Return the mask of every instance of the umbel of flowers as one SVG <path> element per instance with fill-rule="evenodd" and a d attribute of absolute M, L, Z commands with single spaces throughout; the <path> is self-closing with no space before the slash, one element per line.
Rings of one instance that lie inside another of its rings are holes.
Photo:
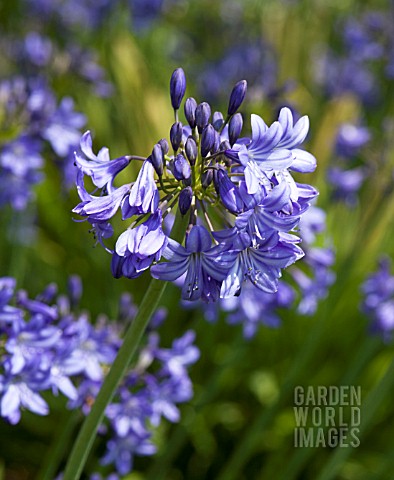
<path fill-rule="evenodd" d="M 184 104 L 185 125 L 179 121 L 179 111 L 186 89 L 186 79 L 182 68 L 173 71 L 170 83 L 170 95 L 176 122 L 170 127 L 169 140 L 160 139 L 146 158 L 132 155 L 111 160 L 107 148 L 102 148 L 97 155 L 93 152 L 90 132 L 84 133 L 74 159 L 78 168 L 77 187 L 81 201 L 73 210 L 91 223 L 97 239 L 101 244 L 115 233 L 110 220 L 119 210 L 127 226 L 117 239 L 113 249 L 106 247 L 112 255 L 112 272 L 115 277 L 136 278 L 149 268 L 153 277 L 171 282 L 184 275 L 182 298 L 186 300 L 203 300 L 208 302 L 241 294 L 243 282 L 249 282 L 264 292 L 272 293 L 277 291 L 281 270 L 292 264 L 303 256 L 299 238 L 293 233 L 317 192 L 312 186 L 295 182 L 291 172 L 306 173 L 313 172 L 317 164 L 314 156 L 300 148 L 309 130 L 309 121 L 306 115 L 294 123 L 290 108 L 281 108 L 278 120 L 268 126 L 256 113 L 251 116 L 251 137 L 241 137 L 243 119 L 238 110 L 246 95 L 247 83 L 244 79 L 237 83 L 231 92 L 226 116 L 219 112 L 211 113 L 211 106 L 206 101 L 198 104 L 194 98 L 187 98 Z M 177 210 L 188 222 L 184 245 L 175 241 L 162 225 L 169 213 Z M 114 186 L 114 178 L 132 162 L 140 162 L 141 166 L 137 178 L 122 186 Z M 89 176 L 99 194 L 91 195 L 84 186 L 84 176 Z"/>
<path fill-rule="evenodd" d="M 134 320 L 137 310 L 130 295 L 124 294 L 120 297 L 118 321 L 114 322 L 101 315 L 94 326 L 90 321 L 89 312 L 80 309 L 79 304 L 82 293 L 82 284 L 79 277 L 71 276 L 69 282 L 68 295 L 58 295 L 56 283 L 48 285 L 42 293 L 34 298 L 29 297 L 26 291 L 16 289 L 16 280 L 11 277 L 0 277 L 0 419 L 5 419 L 12 424 L 18 423 L 25 409 L 39 415 L 48 415 L 49 406 L 40 393 L 51 390 L 56 396 L 59 392 L 68 398 L 68 408 L 79 409 L 87 415 L 101 387 L 109 367 L 113 362 L 122 343 L 123 327 Z M 104 465 L 112 465 L 120 475 L 127 475 L 132 469 L 134 456 L 153 455 L 156 449 L 151 437 L 163 418 L 176 423 L 180 417 L 178 405 L 191 399 L 194 390 L 187 370 L 199 358 L 199 350 L 193 344 L 195 335 L 193 330 L 174 340 L 170 348 L 162 348 L 158 331 L 151 332 L 141 346 L 134 366 L 128 368 L 127 373 L 107 408 L 101 428 L 107 439 L 105 452 L 100 462 Z M 160 309 L 155 312 L 150 324 L 151 329 L 156 329 L 165 318 L 166 312 Z"/>

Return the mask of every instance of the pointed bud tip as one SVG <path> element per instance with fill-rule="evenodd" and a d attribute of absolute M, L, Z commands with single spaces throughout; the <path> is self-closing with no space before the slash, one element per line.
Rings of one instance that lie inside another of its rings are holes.
<path fill-rule="evenodd" d="M 245 80 L 240 80 L 234 87 L 231 93 L 228 108 L 228 115 L 230 116 L 236 113 L 236 112 L 242 103 L 245 97 L 247 88 L 247 81 Z"/>
<path fill-rule="evenodd" d="M 171 77 L 170 84 L 170 91 L 171 103 L 174 110 L 178 110 L 184 96 L 186 89 L 186 79 L 185 74 L 182 68 L 178 68 L 174 70 L 174 71 Z"/>

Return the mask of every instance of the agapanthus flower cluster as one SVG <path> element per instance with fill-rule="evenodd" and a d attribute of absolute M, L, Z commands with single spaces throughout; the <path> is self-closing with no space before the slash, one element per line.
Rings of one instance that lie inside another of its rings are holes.
<path fill-rule="evenodd" d="M 20 77 L 4 80 L 0 84 L 0 114 L 2 121 L 2 142 L 0 146 L 0 206 L 7 204 L 11 205 L 13 209 L 20 210 L 24 209 L 33 196 L 33 186 L 42 180 L 43 152 L 46 147 L 58 161 L 60 167 L 64 173 L 70 172 L 70 167 L 73 163 L 72 153 L 79 141 L 81 128 L 85 123 L 85 116 L 75 111 L 73 102 L 71 98 L 65 97 L 58 103 L 55 96 L 44 82 L 36 80 L 30 81 Z M 75 172 L 72 178 L 75 180 Z"/>
<path fill-rule="evenodd" d="M 117 238 L 112 255 L 112 272 L 115 277 L 136 278 L 148 269 L 155 278 L 172 282 L 185 274 L 181 297 L 186 300 L 202 300 L 210 302 L 240 294 L 244 282 L 250 282 L 260 290 L 271 293 L 276 291 L 281 271 L 303 256 L 298 237 L 292 233 L 318 193 L 312 186 L 295 182 L 291 172 L 312 172 L 316 166 L 316 159 L 310 153 L 298 148 L 304 141 L 309 129 L 308 117 L 303 117 L 294 124 L 291 111 L 286 107 L 281 110 L 278 120 L 269 126 L 256 114 L 251 115 L 252 138 L 240 138 L 243 122 L 242 114 L 236 113 L 246 95 L 247 81 L 239 81 L 232 90 L 226 115 L 216 111 L 211 118 L 211 107 L 206 101 L 199 104 L 191 97 L 185 101 L 184 111 L 188 126 L 179 121 L 179 109 L 186 90 L 186 80 L 183 70 L 179 68 L 171 75 L 170 94 L 176 122 L 170 127 L 170 138 L 173 154 L 169 155 L 169 142 L 161 138 L 148 157 L 124 156 L 110 161 L 108 149 L 102 148 L 97 155 L 93 152 L 90 131 L 82 137 L 80 150 L 74 155 L 79 171 L 77 186 L 81 202 L 72 210 L 88 220 L 101 243 L 114 232 L 110 221 L 119 209 L 123 219 L 129 222 L 127 229 Z M 189 222 L 184 246 L 163 231 L 163 220 L 175 207 Z M 114 179 L 131 163 L 142 163 L 137 178 L 122 186 L 115 186 Z M 84 185 L 84 176 L 89 176 L 96 189 L 96 195 L 89 194 Z"/>
<path fill-rule="evenodd" d="M 381 334 L 386 341 L 391 341 L 393 337 L 394 323 L 394 276 L 391 272 L 391 260 L 387 257 L 383 257 L 380 261 L 377 273 L 370 274 L 361 287 L 364 297 L 361 306 L 362 311 L 370 318 L 372 331 Z"/>
<path fill-rule="evenodd" d="M 341 199 L 350 205 L 354 205 L 357 200 L 357 195 L 366 178 L 368 173 L 366 165 L 359 161 L 359 157 L 363 150 L 370 140 L 371 136 L 369 129 L 362 125 L 357 125 L 350 123 L 345 123 L 339 126 L 336 138 L 335 151 L 335 166 L 330 167 L 328 171 L 327 177 L 333 188 L 334 198 Z"/>
<path fill-rule="evenodd" d="M 394 75 L 394 65 L 392 25 L 392 17 L 381 12 L 368 11 L 359 17 L 350 17 L 344 22 L 339 25 L 339 32 L 342 44 L 340 52 L 332 50 L 321 52 L 315 62 L 317 79 L 329 96 L 336 96 L 351 92 L 365 104 L 372 105 L 377 104 L 382 97 L 382 87 L 380 78 L 392 79 Z"/>
<path fill-rule="evenodd" d="M 122 342 L 122 325 L 132 321 L 136 311 L 130 295 L 123 295 L 120 302 L 119 321 L 110 323 L 102 314 L 93 325 L 88 313 L 79 308 L 82 286 L 79 277 L 70 277 L 68 295 L 57 295 L 57 286 L 51 283 L 37 298 L 29 298 L 25 291 L 16 289 L 15 279 L 8 277 L 0 278 L 0 416 L 13 424 L 18 423 L 24 409 L 39 415 L 47 415 L 50 408 L 41 393 L 50 390 L 56 395 L 60 393 L 67 397 L 69 408 L 80 408 L 87 414 L 100 388 L 106 372 L 113 361 Z M 151 333 L 145 346 L 141 347 L 137 361 L 125 378 L 114 399 L 106 411 L 106 421 L 101 429 L 107 441 L 107 450 L 101 461 L 104 465 L 113 464 L 118 472 L 123 475 L 131 472 L 133 455 L 151 455 L 156 451 L 152 439 L 152 427 L 156 428 L 163 417 L 172 422 L 178 422 L 180 415 L 177 405 L 192 398 L 192 386 L 187 369 L 199 358 L 199 351 L 193 344 L 195 333 L 190 331 L 174 341 L 170 349 L 161 348 L 158 333 Z M 163 312 L 158 309 L 150 326 L 155 326 L 164 319 Z"/>
<path fill-rule="evenodd" d="M 112 362 L 119 346 L 120 340 L 114 329 L 104 325 L 94 327 L 90 324 L 87 313 L 78 311 L 78 305 L 81 293 L 81 283 L 78 277 L 71 277 L 68 296 L 57 296 L 57 285 L 49 284 L 42 293 L 35 298 L 29 298 L 27 292 L 16 289 L 16 282 L 14 278 L 5 277 L 0 280 L 0 336 L 1 340 L 0 415 L 11 423 L 18 423 L 23 409 L 29 410 L 40 415 L 49 414 L 49 407 L 40 394 L 44 390 L 52 390 L 56 395 L 59 391 L 74 402 L 79 396 L 77 387 L 72 380 L 79 377 L 94 381 L 101 381 L 104 374 L 104 367 Z"/>

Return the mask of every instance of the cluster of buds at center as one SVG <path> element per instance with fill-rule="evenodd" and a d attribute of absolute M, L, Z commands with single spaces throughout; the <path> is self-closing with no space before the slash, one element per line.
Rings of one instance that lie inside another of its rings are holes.
<path fill-rule="evenodd" d="M 242 80 L 236 84 L 231 93 L 226 117 L 220 112 L 215 112 L 212 116 L 210 105 L 205 102 L 199 103 L 192 97 L 187 98 L 184 104 L 184 115 L 188 125 L 183 125 L 179 120 L 178 114 L 186 89 L 186 78 L 182 69 L 178 68 L 173 73 L 170 83 L 170 97 L 175 116 L 175 122 L 170 129 L 170 142 L 173 154 L 169 156 L 169 144 L 166 139 L 160 140 L 154 147 L 148 159 L 152 164 L 158 177 L 158 189 L 163 192 L 166 201 L 173 198 L 177 198 L 180 212 L 183 216 L 190 212 L 190 225 L 195 225 L 199 209 L 205 217 L 209 208 L 222 203 L 221 196 L 231 170 L 232 159 L 236 153 L 230 150 L 240 136 L 243 125 L 242 115 L 237 112 L 245 97 L 247 86 L 246 80 Z M 235 211 L 231 203 L 227 206 L 230 211 Z"/>

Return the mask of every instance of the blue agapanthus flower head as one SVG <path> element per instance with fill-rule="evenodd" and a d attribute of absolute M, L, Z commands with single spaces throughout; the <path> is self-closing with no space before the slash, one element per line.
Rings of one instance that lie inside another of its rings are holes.
<path fill-rule="evenodd" d="M 82 292 L 82 284 L 79 277 L 73 275 L 68 281 L 68 295 L 58 295 L 56 284 L 49 284 L 36 298 L 31 298 L 26 291 L 16 289 L 16 280 L 10 277 L 0 277 L 0 417 L 12 424 L 19 423 L 25 409 L 37 415 L 49 415 L 50 409 L 46 399 L 50 390 L 55 395 L 64 395 L 68 400 L 68 407 L 81 409 L 85 415 L 89 413 L 91 406 L 122 343 L 122 333 L 125 319 L 132 321 L 137 310 L 129 295 L 122 296 L 119 308 L 119 323 L 109 322 L 101 315 L 94 324 L 90 320 L 87 312 L 79 310 L 79 303 Z M 134 456 L 151 455 L 157 450 L 153 442 L 152 427 L 158 427 L 163 418 L 173 423 L 179 421 L 180 415 L 178 405 L 191 399 L 194 391 L 188 370 L 199 359 L 199 349 L 194 345 L 195 335 L 193 331 L 186 332 L 182 337 L 175 339 L 170 347 L 164 348 L 160 343 L 159 333 L 149 333 L 140 350 L 136 363 L 129 370 L 111 403 L 107 406 L 104 422 L 100 430 L 106 434 L 106 450 L 101 460 L 101 464 L 110 465 L 121 475 L 128 475 L 132 469 Z M 164 319 L 166 312 L 162 310 L 155 313 L 151 327 L 157 327 Z"/>
<path fill-rule="evenodd" d="M 238 111 L 246 95 L 247 83 L 241 79 L 230 93 L 227 113 L 213 112 L 209 103 L 186 98 L 184 110 L 187 124 L 183 124 L 180 118 L 180 106 L 186 90 L 186 80 L 183 70 L 179 68 L 172 75 L 170 85 L 170 99 L 175 113 L 175 123 L 169 127 L 169 141 L 161 138 L 146 156 L 126 155 L 111 161 L 107 148 L 101 149 L 97 155 L 93 153 L 91 138 L 88 132 L 81 138 L 81 148 L 74 156 L 79 171 L 77 186 L 81 201 L 74 210 L 97 228 L 108 229 L 112 218 L 119 210 L 127 226 L 117 239 L 114 249 L 108 248 L 112 253 L 112 271 L 115 277 L 136 278 L 149 268 L 155 278 L 170 281 L 183 278 L 182 298 L 188 300 L 216 301 L 220 298 L 240 294 L 245 280 L 265 292 L 276 292 L 282 270 L 303 256 L 295 230 L 317 192 L 313 187 L 294 181 L 292 173 L 312 173 L 316 167 L 316 158 L 301 147 L 309 132 L 309 121 L 307 115 L 295 121 L 289 108 L 281 108 L 278 120 L 269 125 L 260 116 L 253 114 L 251 118 L 252 130 L 250 137 L 242 137 L 243 119 Z M 161 225 L 168 215 L 176 210 L 189 221 L 185 240 L 175 240 Z M 115 186 L 115 178 L 133 162 L 134 168 L 138 161 L 140 168 L 137 177 L 120 186 Z M 88 176 L 96 189 L 96 195 L 89 194 L 84 185 L 84 176 Z"/>

